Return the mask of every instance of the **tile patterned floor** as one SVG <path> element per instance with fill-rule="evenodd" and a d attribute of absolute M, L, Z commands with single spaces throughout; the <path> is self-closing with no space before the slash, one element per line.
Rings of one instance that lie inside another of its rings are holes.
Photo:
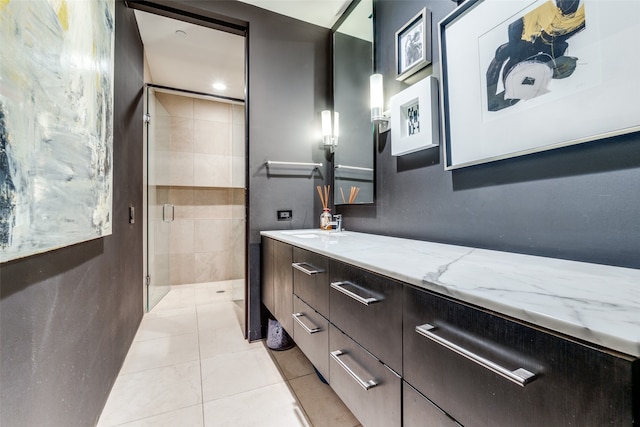
<path fill-rule="evenodd" d="M 190 427 L 210 426 L 259 427 L 354 427 L 360 424 L 330 388 L 319 380 L 310 363 L 297 347 L 286 351 L 270 351 L 263 342 L 249 343 L 242 336 L 240 318 L 243 314 L 241 309 L 232 299 L 234 283 L 226 282 L 175 286 L 153 310 L 144 317 L 98 423 L 99 427 L 117 426 Z"/>

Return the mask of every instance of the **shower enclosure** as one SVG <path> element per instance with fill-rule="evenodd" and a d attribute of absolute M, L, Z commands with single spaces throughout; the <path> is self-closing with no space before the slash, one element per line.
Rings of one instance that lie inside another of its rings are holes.
<path fill-rule="evenodd" d="M 147 237 L 146 256 L 147 264 L 146 309 L 151 310 L 173 286 L 198 283 L 212 284 L 219 293 L 228 292 L 230 298 L 244 308 L 245 282 L 245 231 L 246 227 L 244 105 L 240 100 L 232 100 L 215 96 L 147 84 L 146 88 L 147 196 Z"/>

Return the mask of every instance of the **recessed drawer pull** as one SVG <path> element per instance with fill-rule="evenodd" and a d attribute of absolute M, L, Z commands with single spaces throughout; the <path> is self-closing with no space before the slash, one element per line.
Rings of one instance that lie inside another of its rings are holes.
<path fill-rule="evenodd" d="M 307 263 L 301 262 L 303 263 L 292 263 L 292 267 L 310 276 L 325 272 L 323 271 L 325 270 L 319 269 Z"/>
<path fill-rule="evenodd" d="M 305 324 L 303 322 L 300 318 L 306 316 L 302 313 L 294 313 L 293 316 L 294 320 L 307 332 L 310 334 L 313 334 L 321 331 L 321 327 L 314 327 L 310 328 Z"/>
<path fill-rule="evenodd" d="M 441 337 L 432 332 L 436 327 L 429 324 L 416 326 L 415 331 L 421 335 L 478 364 L 509 380 L 523 387 L 534 380 L 537 375 L 523 368 L 519 368 L 512 371 L 491 361 Z"/>
<path fill-rule="evenodd" d="M 347 285 L 353 287 L 353 284 L 349 282 L 333 282 L 329 285 L 333 288 L 355 300 L 365 305 L 369 305 L 380 301 L 379 299 L 372 297 L 364 297 L 357 294 L 349 289 L 346 288 Z"/>
<path fill-rule="evenodd" d="M 348 367 L 345 362 L 340 359 L 340 356 L 347 354 L 340 350 L 330 352 L 331 356 L 351 377 L 356 380 L 356 381 L 363 389 L 368 390 L 379 385 L 374 379 L 366 381 L 360 378 L 352 369 Z"/>

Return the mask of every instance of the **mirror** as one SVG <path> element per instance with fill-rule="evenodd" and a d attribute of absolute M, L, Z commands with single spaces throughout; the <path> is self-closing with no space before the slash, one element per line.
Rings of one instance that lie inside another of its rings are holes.
<path fill-rule="evenodd" d="M 373 203 L 374 191 L 374 146 L 373 129 L 370 117 L 369 77 L 372 73 L 373 35 L 373 9 L 372 0 L 354 0 L 333 32 L 333 94 L 334 110 L 340 114 L 340 135 L 334 155 L 334 205 Z"/>

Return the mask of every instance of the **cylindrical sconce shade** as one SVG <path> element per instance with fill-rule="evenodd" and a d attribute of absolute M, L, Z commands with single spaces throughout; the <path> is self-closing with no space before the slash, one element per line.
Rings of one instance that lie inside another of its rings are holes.
<path fill-rule="evenodd" d="M 327 136 L 331 136 L 331 113 L 329 110 L 325 110 L 321 112 L 322 132 L 322 134 L 323 138 Z"/>
<path fill-rule="evenodd" d="M 382 118 L 383 114 L 384 103 L 383 98 L 383 78 L 382 74 L 374 74 L 370 76 L 370 91 L 371 113 L 371 122 Z"/>

